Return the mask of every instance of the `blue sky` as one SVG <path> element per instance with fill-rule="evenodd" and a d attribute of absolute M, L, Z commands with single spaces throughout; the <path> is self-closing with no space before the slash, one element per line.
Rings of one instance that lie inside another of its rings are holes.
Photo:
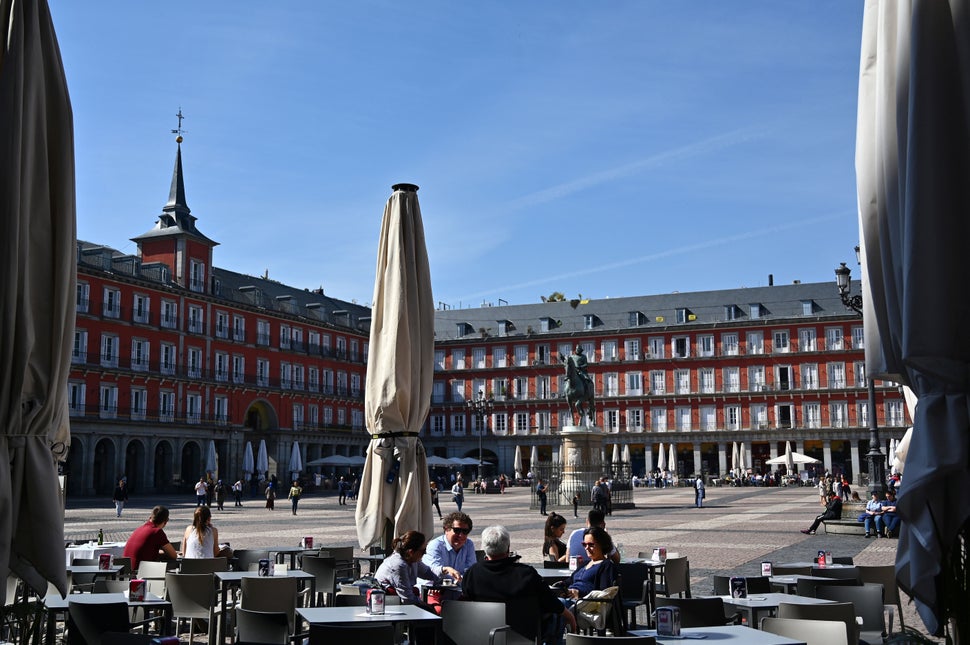
<path fill-rule="evenodd" d="M 176 111 L 185 114 L 183 156 L 188 204 L 202 232 L 217 242 L 215 265 L 305 288 L 323 287 L 331 297 L 370 303 L 380 220 L 392 183 L 418 183 L 436 301 L 463 308 L 487 302 L 532 303 L 553 292 L 599 298 L 765 285 L 772 273 L 776 284 L 833 280 L 837 262 L 848 261 L 858 277 L 852 249 L 858 240 L 853 160 L 862 11 L 860 0 L 705 2 L 567 0 L 470 2 L 353 0 L 209 1 L 49 0 L 71 92 L 75 119 L 79 238 L 135 253 L 131 238 L 149 230 L 167 199 L 175 152 Z"/>

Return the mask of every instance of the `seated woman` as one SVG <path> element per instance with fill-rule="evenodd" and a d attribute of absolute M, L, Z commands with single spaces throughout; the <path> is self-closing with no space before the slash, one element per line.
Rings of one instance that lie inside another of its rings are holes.
<path fill-rule="evenodd" d="M 552 511 L 546 519 L 544 532 L 543 559 L 547 561 L 560 562 L 566 562 L 568 557 L 566 544 L 561 539 L 564 534 L 567 522 L 566 518 Z"/>
<path fill-rule="evenodd" d="M 221 551 L 217 530 L 211 523 L 211 509 L 203 504 L 195 509 L 192 524 L 185 528 L 182 542 L 183 558 L 194 559 L 229 556 Z"/>
<path fill-rule="evenodd" d="M 866 506 L 864 516 L 865 537 L 868 538 L 875 534 L 880 537 L 880 518 L 884 511 L 883 507 L 878 494 L 874 492 L 871 497 Z"/>
<path fill-rule="evenodd" d="M 428 611 L 435 612 L 432 606 L 422 601 L 416 583 L 418 578 L 432 581 L 437 584 L 441 582 L 441 577 L 435 574 L 431 568 L 421 560 L 426 550 L 427 540 L 423 533 L 412 530 L 394 539 L 392 546 L 393 552 L 382 563 L 375 574 L 376 580 L 386 589 L 391 589 L 405 602 L 419 606 Z"/>
<path fill-rule="evenodd" d="M 567 598 L 575 600 L 583 597 L 593 590 L 602 590 L 615 585 L 616 574 L 613 562 L 607 555 L 613 551 L 613 542 L 606 530 L 600 527 L 592 527 L 584 530 L 582 545 L 589 560 L 586 565 L 574 571 L 565 585 Z"/>

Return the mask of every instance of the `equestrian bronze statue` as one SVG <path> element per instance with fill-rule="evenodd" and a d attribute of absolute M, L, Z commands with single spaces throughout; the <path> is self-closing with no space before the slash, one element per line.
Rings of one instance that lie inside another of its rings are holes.
<path fill-rule="evenodd" d="M 564 395 L 569 406 L 573 419 L 574 425 L 591 427 L 595 425 L 594 384 L 587 370 L 587 361 L 581 346 L 577 345 L 568 357 L 560 354 L 560 362 L 564 364 L 565 370 L 565 386 Z"/>

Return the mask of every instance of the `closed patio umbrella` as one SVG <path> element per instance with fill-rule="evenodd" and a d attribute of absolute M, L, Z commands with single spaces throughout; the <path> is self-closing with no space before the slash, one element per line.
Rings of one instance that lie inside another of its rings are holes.
<path fill-rule="evenodd" d="M 537 447 L 533 445 L 531 448 L 530 457 L 530 468 L 534 468 L 538 465 L 539 459 Z"/>
<path fill-rule="evenodd" d="M 269 467 L 268 454 L 267 448 L 265 440 L 260 440 L 257 453 L 256 462 L 256 469 L 259 477 L 265 477 Z"/>
<path fill-rule="evenodd" d="M 432 509 L 429 494 L 429 477 L 424 448 L 418 436 L 431 406 L 434 350 L 434 305 L 422 218 L 417 196 L 417 185 L 397 184 L 384 210 L 378 250 L 365 387 L 365 422 L 371 438 L 363 471 L 356 512 L 358 542 L 362 548 L 377 544 L 389 545 L 391 538 L 413 529 L 430 537 L 433 533 Z"/>
<path fill-rule="evenodd" d="M 204 467 L 204 470 L 215 478 L 218 476 L 218 458 L 214 440 L 210 440 L 207 445 L 206 456 Z"/>
<path fill-rule="evenodd" d="M 516 479 L 521 479 L 523 476 L 523 465 L 522 454 L 520 445 L 516 445 L 514 454 L 513 467 L 514 472 Z"/>
<path fill-rule="evenodd" d="M 738 444 L 735 440 L 732 445 L 732 473 L 736 476 L 740 476 L 740 472 L 739 451 Z"/>
<path fill-rule="evenodd" d="M 251 441 L 247 441 L 244 448 L 243 454 L 242 471 L 245 479 L 252 475 L 255 469 L 255 460 Z"/>
<path fill-rule="evenodd" d="M 739 475 L 744 475 L 747 469 L 746 448 L 744 442 L 740 442 L 739 444 L 738 463 Z"/>
<path fill-rule="evenodd" d="M 955 574 L 966 591 L 966 571 L 947 559 L 950 550 L 962 540 L 965 567 L 970 481 L 970 323 L 965 296 L 970 273 L 965 251 L 970 237 L 970 181 L 970 34 L 965 3 L 941 1 L 867 2 L 864 9 L 857 119 L 856 162 L 862 265 L 866 375 L 908 385 L 918 398 L 902 487 L 897 505 L 902 521 L 896 558 L 897 582 L 912 598 L 929 633 L 940 636 L 947 618 L 957 620 L 956 642 L 970 638 L 967 593 L 941 593 Z"/>
<path fill-rule="evenodd" d="M 667 469 L 667 455 L 664 444 L 661 442 L 658 447 L 658 455 L 657 470 L 661 472 Z"/>
<path fill-rule="evenodd" d="M 289 464 L 289 468 L 291 476 L 291 480 L 297 480 L 301 471 L 303 470 L 303 465 L 299 442 L 294 440 L 291 450 Z"/>
<path fill-rule="evenodd" d="M 795 469 L 795 462 L 793 458 L 791 443 L 790 441 L 786 441 L 785 460 L 786 470 L 787 474 L 791 475 Z"/>
<path fill-rule="evenodd" d="M 613 446 L 611 458 L 614 465 L 615 465 L 620 463 L 620 448 L 619 444 L 614 444 Z"/>
<path fill-rule="evenodd" d="M 629 444 L 624 444 L 622 451 L 621 458 L 621 463 L 626 464 L 631 464 L 631 457 Z"/>
<path fill-rule="evenodd" d="M 51 581 L 61 593 L 67 593 L 64 560 L 56 555 L 63 550 L 63 517 L 55 460 L 64 456 L 70 441 L 67 399 L 68 377 L 74 330 L 76 267 L 75 192 L 72 108 L 51 17 L 46 0 L 0 1 L 0 130 L 0 264 L 0 375 L 0 554 L 0 580 L 7 580 L 9 570 L 27 582 L 40 594 Z M 0 587 L 0 603 L 6 600 L 6 585 Z"/>
<path fill-rule="evenodd" d="M 669 464 L 669 470 L 675 474 L 677 474 L 678 468 L 676 447 L 672 442 L 669 446 L 669 454 L 668 458 Z"/>

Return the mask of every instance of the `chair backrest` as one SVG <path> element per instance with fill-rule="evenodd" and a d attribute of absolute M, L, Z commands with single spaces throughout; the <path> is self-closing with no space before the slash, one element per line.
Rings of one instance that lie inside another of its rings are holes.
<path fill-rule="evenodd" d="M 719 597 L 675 598 L 658 598 L 657 603 L 658 607 L 671 606 L 680 608 L 681 623 L 682 627 L 699 627 L 722 626 L 729 623 L 725 613 L 723 600 Z"/>
<path fill-rule="evenodd" d="M 837 568 L 818 568 L 813 574 L 813 576 L 836 579 L 847 579 L 855 581 L 856 584 L 861 584 L 860 575 L 857 568 L 853 567 Z"/>
<path fill-rule="evenodd" d="M 262 550 L 240 549 L 233 552 L 233 569 L 236 571 L 248 571 L 251 564 L 258 564 L 260 559 L 269 559 L 269 550 Z"/>
<path fill-rule="evenodd" d="M 138 578 L 145 579 L 164 579 L 167 572 L 167 563 L 163 561 L 141 561 L 138 566 L 137 573 Z"/>
<path fill-rule="evenodd" d="M 285 612 L 268 612 L 251 610 L 238 606 L 235 609 L 237 636 L 237 645 L 255 644 L 262 645 L 288 645 L 290 632 L 288 617 Z"/>
<path fill-rule="evenodd" d="M 687 557 L 678 557 L 674 558 L 668 557 L 665 563 L 664 573 L 665 581 L 665 589 L 668 596 L 675 594 L 683 594 L 689 598 L 690 596 L 690 587 L 689 564 Z"/>
<path fill-rule="evenodd" d="M 568 562 L 553 561 L 545 560 L 541 563 L 544 569 L 567 569 L 569 565 Z"/>
<path fill-rule="evenodd" d="M 847 579 L 833 578 L 824 580 L 820 580 L 813 578 L 798 578 L 796 581 L 796 595 L 810 597 L 817 597 L 817 589 L 821 587 L 848 586 L 854 586 L 859 583 L 851 579 Z"/>
<path fill-rule="evenodd" d="M 621 562 L 616 568 L 618 574 L 620 578 L 620 594 L 624 603 L 633 602 L 642 603 L 647 601 L 648 588 L 645 584 L 650 574 L 649 567 L 641 563 L 625 562 Z"/>
<path fill-rule="evenodd" d="M 881 584 L 867 584 L 859 586 L 818 587 L 816 597 L 839 602 L 851 602 L 854 606 L 856 615 L 862 617 L 861 632 L 861 638 L 868 641 L 872 639 L 865 634 L 885 634 L 884 591 Z"/>
<path fill-rule="evenodd" d="M 73 579 L 73 583 L 80 591 L 91 591 L 93 588 L 93 583 L 97 578 L 97 574 L 83 574 L 79 573 L 74 575 Z M 72 566 L 96 566 L 100 563 L 98 558 L 82 558 L 76 557 L 72 559 Z"/>
<path fill-rule="evenodd" d="M 766 617 L 762 619 L 760 629 L 767 632 L 801 641 L 809 645 L 849 645 L 843 623 L 838 621 L 808 620 L 785 618 Z"/>
<path fill-rule="evenodd" d="M 339 643 L 356 643 L 365 642 L 369 645 L 394 645 L 395 639 L 395 626 L 389 622 L 381 624 L 346 624 L 342 625 L 330 624 L 311 624 L 309 634 L 309 645 L 331 645 Z"/>
<path fill-rule="evenodd" d="M 336 569 L 338 578 L 355 577 L 354 554 L 354 546 L 348 546 L 346 547 L 326 547 L 327 552 L 329 552 L 329 556 L 335 560 Z"/>
<path fill-rule="evenodd" d="M 241 606 L 245 609 L 249 609 L 264 612 L 282 612 L 287 615 L 290 627 L 291 634 L 295 625 L 295 614 L 297 594 L 297 578 L 279 576 L 263 577 L 250 576 L 241 578 Z"/>
<path fill-rule="evenodd" d="M 224 557 L 215 557 L 213 558 L 182 558 L 180 566 L 179 573 L 186 574 L 200 574 L 229 571 L 228 558 Z"/>
<path fill-rule="evenodd" d="M 333 599 L 333 605 L 336 607 L 361 606 L 366 606 L 366 596 L 362 595 L 336 594 Z M 385 596 L 385 600 L 390 597 L 389 595 Z"/>
<path fill-rule="evenodd" d="M 566 636 L 566 645 L 608 645 L 612 643 L 619 645 L 656 645 L 656 639 L 652 636 L 609 636 L 587 635 L 568 633 Z"/>
<path fill-rule="evenodd" d="M 186 573 L 167 573 L 166 578 L 166 590 L 168 599 L 172 603 L 173 615 L 177 617 L 198 618 L 208 618 L 215 603 L 216 591 L 213 573 L 190 574 Z"/>
<path fill-rule="evenodd" d="M 337 588 L 336 562 L 333 557 L 326 557 L 304 556 L 301 562 L 301 569 L 306 572 L 314 575 L 316 591 L 320 593 L 334 594 Z"/>
<path fill-rule="evenodd" d="M 809 605 L 805 604 L 786 603 L 782 602 L 778 604 L 777 617 L 805 620 L 840 621 L 845 625 L 845 631 L 848 642 L 853 644 L 858 643 L 859 638 L 854 605 L 850 603 L 843 603 L 839 602 Z"/>
<path fill-rule="evenodd" d="M 854 561 L 853 557 L 849 556 L 833 556 L 833 564 L 854 565 Z"/>
<path fill-rule="evenodd" d="M 891 604 L 900 605 L 900 597 L 895 575 L 895 565 L 866 566 L 858 566 L 861 583 L 869 583 L 882 584 L 884 589 L 885 598 L 884 599 L 886 604 Z"/>
<path fill-rule="evenodd" d="M 122 568 L 118 575 L 121 578 L 126 580 L 130 578 L 133 571 L 132 564 L 132 560 L 130 557 L 118 556 L 114 556 L 112 560 L 113 565 L 118 566 L 119 564 Z"/>
<path fill-rule="evenodd" d="M 491 630 L 502 627 L 507 627 L 505 614 L 506 610 L 505 603 L 455 600 L 444 600 L 441 613 L 443 633 L 457 643 L 464 645 L 490 645 L 489 638 Z"/>
<path fill-rule="evenodd" d="M 809 576 L 813 575 L 813 566 L 792 566 L 772 565 L 772 574 L 776 576 L 800 575 Z"/>
<path fill-rule="evenodd" d="M 9 574 L 6 581 L 5 599 L 4 604 L 6 606 L 13 605 L 17 600 L 17 591 L 19 583 L 19 578 L 13 574 Z"/>
<path fill-rule="evenodd" d="M 123 593 L 129 590 L 129 582 L 126 580 L 111 580 L 98 578 L 94 580 L 93 589 L 93 593 Z"/>
<path fill-rule="evenodd" d="M 102 635 L 106 632 L 129 632 L 131 627 L 127 602 L 115 602 L 103 604 L 85 603 L 69 601 L 68 606 L 68 645 L 100 645 Z"/>
<path fill-rule="evenodd" d="M 769 577 L 765 576 L 754 576 L 752 577 L 745 577 L 747 593 L 752 594 L 756 594 L 771 593 L 771 586 Z M 712 578 L 714 595 L 722 596 L 731 594 L 730 585 L 730 580 L 732 576 L 718 575 L 714 575 Z"/>

